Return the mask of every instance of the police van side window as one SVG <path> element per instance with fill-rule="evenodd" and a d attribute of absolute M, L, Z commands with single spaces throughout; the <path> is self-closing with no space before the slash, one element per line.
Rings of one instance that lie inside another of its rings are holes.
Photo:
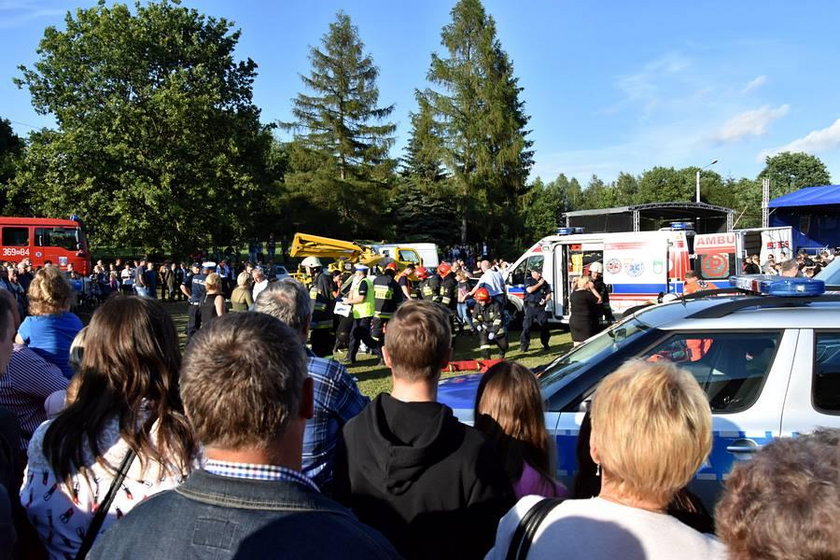
<path fill-rule="evenodd" d="M 644 354 L 645 358 L 650 361 L 668 360 L 691 372 L 708 397 L 712 411 L 716 413 L 732 413 L 747 409 L 756 401 L 775 357 L 781 335 L 780 331 L 760 332 L 751 331 L 742 333 L 681 333 L 673 335 Z"/>
<path fill-rule="evenodd" d="M 812 398 L 814 406 L 817 410 L 831 414 L 840 414 L 840 332 L 816 332 L 815 337 L 815 359 L 812 388 Z"/>
<path fill-rule="evenodd" d="M 538 270 L 543 272 L 543 268 L 544 258 L 543 256 L 532 256 L 527 259 L 527 270 Z"/>
<path fill-rule="evenodd" d="M 29 246 L 29 231 L 27 227 L 7 227 L 2 228 L 2 242 L 3 246 Z"/>
<path fill-rule="evenodd" d="M 509 282 L 513 285 L 520 285 L 524 284 L 525 280 L 526 269 L 528 260 L 524 259 L 515 269 L 509 276 Z"/>

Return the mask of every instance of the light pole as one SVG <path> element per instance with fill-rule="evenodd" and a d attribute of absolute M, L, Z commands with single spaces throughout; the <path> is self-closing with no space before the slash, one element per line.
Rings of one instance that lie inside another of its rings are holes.
<path fill-rule="evenodd" d="M 710 163 L 703 167 L 697 170 L 696 175 L 696 202 L 699 203 L 701 202 L 700 197 L 700 179 L 701 171 L 707 169 L 718 162 L 717 158 Z"/>

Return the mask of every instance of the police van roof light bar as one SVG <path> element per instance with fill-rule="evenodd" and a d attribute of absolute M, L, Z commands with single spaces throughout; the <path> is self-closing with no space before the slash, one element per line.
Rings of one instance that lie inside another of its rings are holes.
<path fill-rule="evenodd" d="M 800 297 L 817 296 L 825 293 L 825 284 L 822 280 L 794 277 L 784 277 L 776 275 L 746 275 L 730 277 L 730 284 L 742 290 L 756 294 L 768 296 L 793 297 Z"/>

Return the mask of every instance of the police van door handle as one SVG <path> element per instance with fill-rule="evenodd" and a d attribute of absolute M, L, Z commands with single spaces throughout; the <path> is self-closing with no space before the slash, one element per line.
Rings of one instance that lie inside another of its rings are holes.
<path fill-rule="evenodd" d="M 761 448 L 752 440 L 748 439 L 740 439 L 733 442 L 732 441 L 732 445 L 727 446 L 726 449 L 728 452 L 735 453 L 754 453 Z"/>

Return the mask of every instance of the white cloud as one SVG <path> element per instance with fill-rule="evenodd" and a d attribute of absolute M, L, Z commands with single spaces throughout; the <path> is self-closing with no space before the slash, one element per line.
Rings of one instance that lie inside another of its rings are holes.
<path fill-rule="evenodd" d="M 775 120 L 787 114 L 789 110 L 789 105 L 785 104 L 775 108 L 769 106 L 765 106 L 758 109 L 743 112 L 729 119 L 718 131 L 715 135 L 715 139 L 720 142 L 733 142 L 749 136 L 763 136 L 767 131 L 768 125 Z"/>
<path fill-rule="evenodd" d="M 746 94 L 750 93 L 755 90 L 759 88 L 767 83 L 768 79 L 766 75 L 760 75 L 752 80 L 742 89 L 741 93 Z"/>
<path fill-rule="evenodd" d="M 67 12 L 67 8 L 44 6 L 45 2 L 40 2 L 36 0 L 0 0 L 0 28 L 8 29 L 23 26 L 34 20 L 44 18 L 52 18 L 54 19 L 58 16 L 62 16 Z"/>
<path fill-rule="evenodd" d="M 648 116 L 658 106 L 672 97 L 674 86 L 672 82 L 677 81 L 692 64 L 691 59 L 678 52 L 671 52 L 645 64 L 638 72 L 621 76 L 616 81 L 616 87 L 625 95 L 621 101 L 605 109 L 605 113 L 614 113 L 628 105 L 640 105 L 644 107 L 643 115 Z"/>
<path fill-rule="evenodd" d="M 772 155 L 784 152 L 802 152 L 813 154 L 830 150 L 840 147 L 840 117 L 829 126 L 825 128 L 812 131 L 805 136 L 797 139 L 783 146 L 762 151 L 756 158 L 758 162 L 763 162 L 768 155 Z"/>

